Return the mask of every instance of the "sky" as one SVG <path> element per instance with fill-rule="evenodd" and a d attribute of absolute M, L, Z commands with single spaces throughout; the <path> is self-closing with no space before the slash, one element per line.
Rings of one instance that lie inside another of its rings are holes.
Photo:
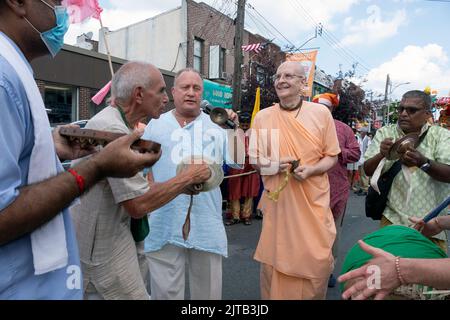
<path fill-rule="evenodd" d="M 319 48 L 317 66 L 334 77 L 340 71 L 347 72 L 356 63 L 356 74 L 353 81 L 367 90 L 374 91 L 373 99 L 384 96 L 387 73 L 391 77 L 392 87 L 391 98 L 397 99 L 408 90 L 417 89 L 422 90 L 428 86 L 437 91 L 439 96 L 450 96 L 450 0 L 427 1 L 423 0 L 386 0 L 380 1 L 364 0 L 247 0 L 248 5 L 245 20 L 246 29 L 272 40 L 284 50 L 288 46 L 307 48 Z M 114 30 L 151 17 L 181 5 L 181 0 L 99 0 L 103 9 L 102 20 L 105 27 Z M 98 39 L 99 20 L 92 19 L 84 23 L 71 26 L 65 40 L 69 44 L 76 43 L 76 36 L 90 31 L 94 32 L 94 39 Z M 235 17 L 236 5 L 234 0 L 202 0 L 223 13 Z M 315 36 L 318 24 L 322 25 L 322 33 Z"/>

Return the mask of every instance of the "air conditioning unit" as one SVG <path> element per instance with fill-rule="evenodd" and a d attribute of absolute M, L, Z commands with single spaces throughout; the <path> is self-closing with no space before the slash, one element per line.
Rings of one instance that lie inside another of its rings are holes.
<path fill-rule="evenodd" d="M 226 72 L 221 72 L 221 79 L 227 79 L 228 77 L 228 73 Z"/>

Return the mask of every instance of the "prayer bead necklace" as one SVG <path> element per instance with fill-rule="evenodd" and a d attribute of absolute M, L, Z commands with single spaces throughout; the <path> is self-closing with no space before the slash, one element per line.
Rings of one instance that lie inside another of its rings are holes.
<path fill-rule="evenodd" d="M 294 110 L 298 109 L 297 113 L 295 117 L 296 120 L 302 108 L 303 100 L 302 98 L 295 108 L 290 109 L 286 108 L 280 103 L 281 110 L 282 109 L 286 111 L 296 111 Z"/>

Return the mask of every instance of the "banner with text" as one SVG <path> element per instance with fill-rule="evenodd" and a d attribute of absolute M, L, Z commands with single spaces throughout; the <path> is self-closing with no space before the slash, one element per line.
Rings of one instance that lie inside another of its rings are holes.
<path fill-rule="evenodd" d="M 307 80 L 307 84 L 304 90 L 304 96 L 311 98 L 312 96 L 313 87 L 315 72 L 315 68 L 318 51 L 317 50 L 313 51 L 300 53 L 289 54 L 285 57 L 287 61 L 296 61 L 301 62 L 305 70 Z"/>

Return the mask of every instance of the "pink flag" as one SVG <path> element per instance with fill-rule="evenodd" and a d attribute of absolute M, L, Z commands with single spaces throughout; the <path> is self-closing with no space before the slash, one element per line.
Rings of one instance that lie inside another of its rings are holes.
<path fill-rule="evenodd" d="M 92 100 L 95 104 L 100 105 L 103 101 L 109 92 L 110 91 L 112 82 L 111 81 L 101 89 L 100 90 L 92 99 Z"/>
<path fill-rule="evenodd" d="M 67 7 L 70 18 L 71 23 L 80 23 L 89 18 L 94 18 L 100 20 L 100 15 L 103 10 L 100 6 L 97 0 L 63 0 L 62 4 Z"/>

